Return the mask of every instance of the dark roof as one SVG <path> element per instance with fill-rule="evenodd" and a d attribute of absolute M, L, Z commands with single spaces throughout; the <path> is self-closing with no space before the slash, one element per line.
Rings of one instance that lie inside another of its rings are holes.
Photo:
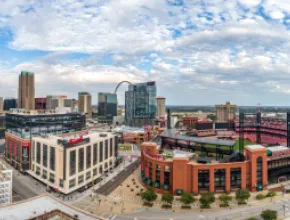
<path fill-rule="evenodd" d="M 227 157 L 220 160 L 219 159 L 219 163 L 225 163 L 236 162 L 240 162 L 245 161 L 245 156 L 241 153 L 238 151 L 237 151 L 233 153 Z"/>
<path fill-rule="evenodd" d="M 204 138 L 194 137 L 184 136 L 176 134 L 177 131 L 174 129 L 168 129 L 159 135 L 162 137 L 167 138 L 177 139 L 180 140 L 196 142 L 196 143 L 209 144 L 224 146 L 233 146 L 235 145 L 235 141 L 226 140 L 222 140 L 209 138 Z"/>

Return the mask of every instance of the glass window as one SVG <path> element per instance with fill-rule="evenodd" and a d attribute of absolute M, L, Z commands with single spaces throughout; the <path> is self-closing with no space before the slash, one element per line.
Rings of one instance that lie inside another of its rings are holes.
<path fill-rule="evenodd" d="M 40 168 L 38 167 L 36 167 L 36 174 L 39 175 L 40 175 Z"/>
<path fill-rule="evenodd" d="M 98 148 L 97 149 L 98 145 L 96 144 L 94 144 L 93 147 L 93 165 L 96 165 L 97 164 L 97 160 Z"/>
<path fill-rule="evenodd" d="M 105 160 L 109 159 L 108 158 L 108 140 L 105 140 Z"/>
<path fill-rule="evenodd" d="M 201 189 L 209 189 L 209 181 L 210 183 L 209 176 L 209 170 L 199 170 L 198 173 L 198 188 Z"/>
<path fill-rule="evenodd" d="M 50 174 L 49 181 L 52 183 L 56 182 L 55 181 L 55 175 L 51 173 Z"/>
<path fill-rule="evenodd" d="M 215 188 L 225 188 L 226 182 L 226 173 L 225 169 L 219 169 L 214 171 L 216 172 L 214 173 L 215 177 Z"/>
<path fill-rule="evenodd" d="M 257 160 L 257 168 L 256 173 L 257 171 L 257 178 L 256 176 L 257 180 L 257 184 L 262 184 L 263 182 L 263 172 L 262 168 L 263 169 L 262 165 L 263 161 L 262 157 L 258 157 Z"/>
<path fill-rule="evenodd" d="M 103 142 L 100 142 L 99 151 L 99 162 L 102 162 L 103 160 Z"/>
<path fill-rule="evenodd" d="M 63 187 L 63 180 L 61 178 L 59 181 L 59 186 L 62 187 Z"/>
<path fill-rule="evenodd" d="M 55 148 L 54 147 L 50 147 L 50 169 L 54 171 L 55 171 Z"/>
<path fill-rule="evenodd" d="M 91 171 L 88 171 L 86 174 L 86 180 L 89 180 L 91 177 Z"/>
<path fill-rule="evenodd" d="M 70 188 L 74 187 L 76 183 L 76 179 L 74 178 L 75 179 L 71 179 L 69 182 L 69 188 Z"/>
<path fill-rule="evenodd" d="M 79 177 L 78 175 L 78 184 L 80 184 L 84 182 L 84 175 L 80 175 Z"/>
<path fill-rule="evenodd" d="M 73 150 L 71 151 L 70 152 L 70 176 L 74 175 L 76 171 L 76 152 L 77 151 Z"/>
<path fill-rule="evenodd" d="M 241 169 L 239 168 L 231 168 L 231 187 L 237 188 L 241 188 Z"/>
<path fill-rule="evenodd" d="M 45 170 L 43 170 L 43 175 L 41 176 L 45 179 L 47 179 L 47 171 Z"/>
<path fill-rule="evenodd" d="M 35 161 L 39 164 L 40 164 L 41 158 L 41 145 L 38 141 L 37 143 L 37 161 Z"/>
<path fill-rule="evenodd" d="M 48 155 L 47 150 L 48 150 L 47 145 L 43 144 L 43 166 L 46 167 L 47 167 L 47 158 L 48 160 L 47 155 Z"/>
<path fill-rule="evenodd" d="M 113 155 L 113 140 L 114 139 L 110 138 L 110 157 L 114 156 Z"/>
<path fill-rule="evenodd" d="M 78 170 L 78 172 L 82 172 L 84 169 L 84 148 L 80 148 L 78 151 L 79 157 L 79 162 L 78 160 L 79 164 L 77 165 L 79 165 Z"/>
<path fill-rule="evenodd" d="M 97 174 L 97 168 L 94 168 L 93 171 L 93 176 L 96 176 Z"/>
<path fill-rule="evenodd" d="M 86 149 L 86 169 L 90 168 L 91 166 L 91 146 L 87 146 Z"/>

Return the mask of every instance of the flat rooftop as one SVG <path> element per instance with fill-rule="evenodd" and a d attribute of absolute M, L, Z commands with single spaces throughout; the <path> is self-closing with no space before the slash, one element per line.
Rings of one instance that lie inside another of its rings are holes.
<path fill-rule="evenodd" d="M 0 206 L 1 219 L 17 220 L 24 219 L 34 218 L 45 213 L 46 212 L 50 212 L 56 209 L 60 210 L 73 216 L 77 215 L 79 219 L 84 220 L 90 220 L 101 219 L 103 218 L 98 218 L 88 213 L 80 211 L 69 205 L 62 203 L 55 199 L 47 195 L 36 197 L 35 198 L 27 200 L 14 204 L 7 205 L 3 206 Z"/>
<path fill-rule="evenodd" d="M 203 137 L 204 138 L 194 137 L 184 136 L 179 134 L 175 134 L 177 133 L 177 130 L 173 129 L 168 129 L 159 135 L 161 137 L 175 139 L 180 140 L 189 141 L 202 144 L 210 144 L 224 146 L 233 146 L 235 145 L 235 141 L 225 140 L 216 139 Z"/>
<path fill-rule="evenodd" d="M 264 149 L 265 147 L 261 145 L 247 145 L 247 148 L 254 150 L 257 149 Z"/>
<path fill-rule="evenodd" d="M 51 136 L 37 137 L 33 137 L 32 139 L 37 141 L 38 140 L 40 141 L 52 143 L 52 144 L 59 145 L 58 142 L 58 140 L 63 140 L 67 139 L 67 140 L 76 138 L 80 136 L 85 136 L 90 138 L 90 142 L 92 140 L 104 140 L 108 138 L 108 137 L 112 137 L 116 136 L 116 134 L 111 132 L 101 132 L 89 131 L 89 133 L 85 135 L 74 135 L 67 137 L 63 138 L 65 137 L 54 136 L 56 135 Z M 107 135 L 105 136 L 99 136 L 101 135 Z"/>

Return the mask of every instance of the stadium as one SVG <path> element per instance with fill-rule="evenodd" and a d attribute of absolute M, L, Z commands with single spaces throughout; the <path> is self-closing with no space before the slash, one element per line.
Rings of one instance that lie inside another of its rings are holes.
<path fill-rule="evenodd" d="M 234 191 L 240 188 L 246 188 L 252 191 L 256 191 L 267 189 L 269 185 L 282 182 L 290 179 L 289 119 L 290 114 L 287 114 L 287 120 L 274 120 L 262 119 L 261 113 L 249 114 L 240 113 L 239 120 L 234 121 L 233 131 L 216 131 L 216 137 L 193 137 L 174 129 L 167 129 L 153 141 L 149 142 L 144 142 L 141 146 L 141 175 L 143 183 L 153 188 L 158 192 L 167 192 L 178 194 L 185 192 L 199 193 L 208 191 L 213 192 L 217 192 Z"/>

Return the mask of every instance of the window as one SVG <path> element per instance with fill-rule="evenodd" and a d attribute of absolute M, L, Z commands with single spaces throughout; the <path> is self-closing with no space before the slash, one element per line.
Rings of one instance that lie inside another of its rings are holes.
<path fill-rule="evenodd" d="M 89 180 L 91 177 L 91 171 L 88 171 L 86 174 L 86 180 Z"/>
<path fill-rule="evenodd" d="M 62 187 L 63 187 L 63 180 L 61 178 L 59 181 L 59 186 Z"/>
<path fill-rule="evenodd" d="M 93 165 L 96 165 L 97 164 L 97 160 L 98 148 L 98 144 L 94 144 L 93 147 Z"/>
<path fill-rule="evenodd" d="M 94 168 L 93 171 L 93 176 L 96 176 L 97 174 L 97 168 Z"/>
<path fill-rule="evenodd" d="M 102 176 L 103 172 L 103 169 L 102 164 L 99 168 L 99 172 Z"/>
<path fill-rule="evenodd" d="M 257 177 L 256 176 L 257 180 L 257 184 L 262 184 L 263 182 L 263 169 L 262 171 L 263 167 L 263 161 L 262 157 L 258 157 L 257 160 L 256 164 L 257 163 L 256 173 Z"/>
<path fill-rule="evenodd" d="M 108 158 L 108 140 L 105 140 L 105 160 L 109 159 Z"/>
<path fill-rule="evenodd" d="M 50 169 L 54 171 L 55 171 L 55 148 L 54 147 L 50 147 Z"/>
<path fill-rule="evenodd" d="M 71 179 L 69 182 L 69 188 L 70 188 L 74 187 L 76 183 L 76 179 Z"/>
<path fill-rule="evenodd" d="M 198 173 L 198 188 L 201 189 L 209 189 L 209 170 L 199 170 Z"/>
<path fill-rule="evenodd" d="M 99 151 L 99 162 L 102 162 L 103 160 L 103 142 L 100 142 Z"/>
<path fill-rule="evenodd" d="M 47 179 L 47 172 L 48 171 L 44 170 L 43 171 L 42 177 L 45 179 Z"/>
<path fill-rule="evenodd" d="M 80 184 L 84 182 L 84 177 L 85 176 L 81 175 L 79 176 L 78 177 L 78 184 Z"/>
<path fill-rule="evenodd" d="M 46 167 L 47 167 L 47 158 L 48 160 L 47 155 L 48 155 L 47 150 L 48 150 L 47 145 L 43 144 L 43 166 Z"/>
<path fill-rule="evenodd" d="M 71 151 L 70 152 L 70 176 L 74 175 L 76 171 L 76 152 L 77 151 L 73 150 Z"/>
<path fill-rule="evenodd" d="M 86 169 L 90 168 L 91 166 L 91 146 L 87 146 L 86 149 Z"/>
<path fill-rule="evenodd" d="M 114 151 L 115 149 L 115 157 L 119 156 L 118 155 L 118 138 L 119 137 L 115 136 L 114 144 L 115 148 Z"/>
<path fill-rule="evenodd" d="M 39 164 L 40 164 L 41 158 L 41 145 L 38 141 L 37 143 L 37 161 L 35 161 Z"/>
<path fill-rule="evenodd" d="M 40 168 L 38 167 L 36 167 L 36 174 L 39 175 L 40 175 Z"/>
<path fill-rule="evenodd" d="M 214 171 L 216 172 L 214 173 L 215 177 L 215 188 L 225 188 L 226 180 L 226 173 L 225 169 L 219 169 Z"/>
<path fill-rule="evenodd" d="M 78 168 L 78 172 L 82 172 L 84 169 L 84 148 L 80 148 L 78 151 L 79 157 L 78 156 L 79 160 L 78 163 L 79 161 Z"/>
<path fill-rule="evenodd" d="M 231 187 L 237 188 L 241 188 L 241 169 L 239 168 L 232 168 L 231 171 Z"/>
<path fill-rule="evenodd" d="M 36 149 L 35 145 L 35 141 L 33 141 L 32 150 L 32 160 L 35 161 L 35 147 Z M 7 149 L 7 148 L 6 147 L 6 149 Z"/>
<path fill-rule="evenodd" d="M 113 140 L 114 139 L 110 138 L 110 157 L 114 156 L 113 155 L 113 142 L 112 144 Z"/>
<path fill-rule="evenodd" d="M 160 182 L 160 166 L 158 165 L 156 165 L 156 182 Z"/>
<path fill-rule="evenodd" d="M 55 175 L 51 173 L 50 172 L 49 181 L 52 183 L 56 182 L 55 181 Z"/>
<path fill-rule="evenodd" d="M 152 164 L 153 163 L 149 162 L 149 178 L 153 179 L 152 178 Z"/>

